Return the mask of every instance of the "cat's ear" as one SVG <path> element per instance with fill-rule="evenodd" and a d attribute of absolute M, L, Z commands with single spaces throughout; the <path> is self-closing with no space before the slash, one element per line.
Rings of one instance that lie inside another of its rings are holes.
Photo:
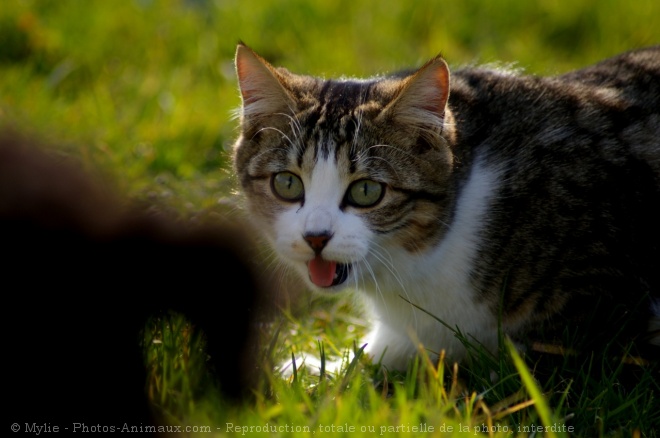
<path fill-rule="evenodd" d="M 292 99 L 281 83 L 280 75 L 275 68 L 244 44 L 240 43 L 236 49 L 235 64 L 242 100 L 243 116 L 248 119 L 255 118 L 265 115 L 284 112 L 288 113 L 294 104 Z"/>
<path fill-rule="evenodd" d="M 390 104 L 385 108 L 384 113 L 403 124 L 415 126 L 424 126 L 442 124 L 444 117 L 449 94 L 449 79 L 450 75 L 448 65 L 441 56 L 437 56 L 428 62 L 414 73 L 403 80 L 398 93 Z"/>

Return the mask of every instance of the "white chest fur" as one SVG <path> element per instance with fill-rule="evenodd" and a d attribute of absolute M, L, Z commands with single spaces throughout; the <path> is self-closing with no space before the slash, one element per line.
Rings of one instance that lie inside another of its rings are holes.
<path fill-rule="evenodd" d="M 369 344 L 366 349 L 376 360 L 383 359 L 382 363 L 390 368 L 405 369 L 409 360 L 417 351 L 419 341 L 432 355 L 444 349 L 449 358 L 460 361 L 466 353 L 463 344 L 448 327 L 458 330 L 469 339 L 474 339 L 492 351 L 497 347 L 497 320 L 489 304 L 478 299 L 476 291 L 470 281 L 470 274 L 478 249 L 480 234 L 486 223 L 489 205 L 497 190 L 499 175 L 497 171 L 477 163 L 473 168 L 468 180 L 458 200 L 456 213 L 447 233 L 439 245 L 429 253 L 414 255 L 401 249 L 389 249 L 391 267 L 377 270 L 378 281 L 365 289 L 369 307 L 373 310 L 374 327 L 366 340 Z"/>

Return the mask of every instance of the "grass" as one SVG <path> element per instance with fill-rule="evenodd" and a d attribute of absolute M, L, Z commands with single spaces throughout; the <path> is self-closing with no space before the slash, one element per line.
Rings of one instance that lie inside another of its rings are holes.
<path fill-rule="evenodd" d="M 162 206 L 188 218 L 207 211 L 224 212 L 235 196 L 228 155 L 237 129 L 231 112 L 240 104 L 231 60 L 238 40 L 243 40 L 275 64 L 311 74 L 364 76 L 417 65 L 441 51 L 451 66 L 479 62 L 514 63 L 532 73 L 553 74 L 580 67 L 624 50 L 660 43 L 659 1 L 586 0 L 526 2 L 510 0 L 486 2 L 476 0 L 419 2 L 326 0 L 322 2 L 247 0 L 128 0 L 124 1 L 6 0 L 0 9 L 0 125 L 13 125 L 58 145 L 62 152 L 79 158 L 82 164 L 109 177 L 121 192 Z M 152 372 L 149 387 L 154 401 L 174 424 L 211 425 L 217 435 L 243 435 L 238 426 L 275 426 L 275 436 L 310 436 L 307 431 L 323 434 L 360 435 L 407 436 L 419 432 L 436 436 L 452 428 L 455 435 L 481 433 L 492 436 L 533 435 L 532 426 L 571 425 L 576 436 L 657 436 L 660 429 L 659 380 L 655 369 L 628 366 L 594 357 L 580 362 L 564 356 L 519 359 L 512 348 L 494 358 L 475 348 L 470 368 L 419 360 L 405 373 L 385 373 L 363 359 L 346 363 L 340 375 L 313 376 L 301 366 L 292 380 L 271 372 L 262 376 L 253 405 L 232 407 L 218 397 L 205 370 L 203 346 L 181 317 L 151 322 L 147 334 L 147 362 Z M 340 357 L 358 341 L 367 324 L 347 296 L 332 300 L 310 298 L 304 292 L 293 296 L 276 321 L 264 325 L 264 363 L 275 364 L 290 358 L 292 351 Z"/>
<path fill-rule="evenodd" d="M 472 353 L 472 365 L 460 366 L 442 361 L 432 364 L 421 348 L 421 357 L 412 363 L 406 373 L 387 372 L 360 355 L 358 341 L 365 328 L 350 300 L 341 298 L 311 303 L 312 318 L 298 319 L 285 312 L 278 320 L 263 329 L 263 356 L 257 359 L 260 363 L 273 365 L 290 360 L 293 353 L 305 352 L 343 361 L 339 374 L 312 372 L 297 361 L 297 369 L 284 378 L 267 365 L 255 392 L 255 402 L 242 406 L 228 406 L 207 386 L 199 385 L 208 392 L 194 396 L 186 396 L 196 387 L 184 381 L 199 374 L 185 372 L 186 368 L 199 369 L 202 355 L 184 354 L 187 359 L 181 360 L 181 352 L 191 348 L 187 341 L 174 348 L 165 341 L 149 351 L 162 355 L 167 349 L 180 355 L 178 360 L 155 360 L 152 387 L 158 384 L 156 404 L 168 413 L 176 424 L 197 425 L 213 425 L 218 435 L 238 435 L 265 424 L 277 429 L 277 435 L 300 436 L 333 431 L 345 435 L 411 436 L 416 430 L 429 435 L 450 435 L 526 436 L 541 429 L 549 436 L 656 436 L 660 417 L 658 394 L 657 366 L 626 369 L 622 363 L 594 357 L 584 362 L 562 357 L 558 363 L 521 357 L 512 344 L 505 341 L 505 349 L 495 358 L 462 338 Z M 356 358 L 350 360 L 346 349 L 357 351 Z M 176 334 L 183 332 L 176 327 L 169 330 Z M 191 350 L 203 351 L 203 346 L 197 345 Z M 637 374 L 633 384 L 629 382 L 631 374 Z M 181 406 L 181 400 L 195 405 Z M 171 368 L 173 362 L 182 369 Z"/>

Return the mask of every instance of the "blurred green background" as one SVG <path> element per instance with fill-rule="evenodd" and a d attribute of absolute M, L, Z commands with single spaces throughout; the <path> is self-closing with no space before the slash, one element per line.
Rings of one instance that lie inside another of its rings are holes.
<path fill-rule="evenodd" d="M 451 65 L 494 62 L 512 63 L 534 74 L 553 74 L 582 66 L 625 50 L 660 43 L 660 1 L 654 0 L 423 1 L 367 0 L 277 1 L 245 0 L 3 0 L 0 9 L 0 125 L 14 125 L 82 158 L 84 164 L 107 173 L 116 180 L 119 188 L 133 196 L 166 204 L 183 213 L 212 208 L 231 192 L 229 154 L 238 121 L 231 115 L 240 103 L 233 67 L 233 55 L 237 41 L 242 40 L 273 63 L 297 72 L 331 76 L 366 76 L 419 65 L 440 51 Z"/>

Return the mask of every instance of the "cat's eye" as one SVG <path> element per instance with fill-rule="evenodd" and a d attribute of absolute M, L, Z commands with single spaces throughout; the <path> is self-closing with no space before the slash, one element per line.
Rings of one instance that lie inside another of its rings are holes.
<path fill-rule="evenodd" d="M 302 199 L 304 194 L 304 189 L 303 184 L 300 178 L 292 173 L 288 172 L 281 172 L 273 175 L 271 182 L 271 186 L 274 193 L 283 200 L 294 202 Z"/>
<path fill-rule="evenodd" d="M 384 194 L 384 188 L 382 183 L 367 179 L 363 179 L 355 182 L 348 189 L 346 196 L 348 203 L 360 207 L 369 207 L 379 203 Z"/>

